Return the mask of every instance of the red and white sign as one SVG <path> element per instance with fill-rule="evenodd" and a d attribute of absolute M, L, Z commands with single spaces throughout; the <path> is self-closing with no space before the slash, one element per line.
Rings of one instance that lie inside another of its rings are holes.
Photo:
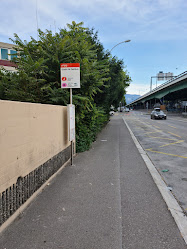
<path fill-rule="evenodd" d="M 80 88 L 80 64 L 78 63 L 62 63 L 60 64 L 61 82 L 61 88 Z"/>

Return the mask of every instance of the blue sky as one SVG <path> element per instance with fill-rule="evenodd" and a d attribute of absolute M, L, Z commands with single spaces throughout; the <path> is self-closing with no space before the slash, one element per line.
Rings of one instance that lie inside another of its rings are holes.
<path fill-rule="evenodd" d="M 109 0 L 46 0 L 1 0 L 1 10 L 0 41 L 11 43 L 9 38 L 13 38 L 13 34 L 17 33 L 22 40 L 29 40 L 30 36 L 37 37 L 37 26 L 43 30 L 50 29 L 54 32 L 61 28 L 65 28 L 67 23 L 83 21 L 85 27 L 94 28 L 98 33 L 99 38 L 105 49 L 109 50 L 118 43 L 125 40 L 130 39 L 131 43 L 123 43 L 116 47 L 112 51 L 112 55 L 124 60 L 124 63 L 129 74 L 132 79 L 131 86 L 127 89 L 127 93 L 132 94 L 143 94 L 149 91 L 151 76 L 155 76 L 159 71 L 168 72 L 172 72 L 177 75 L 187 70 L 187 0 L 117 0 L 113 1 Z M 153 79 L 153 87 L 156 87 L 156 79 Z M 158 84 L 164 83 L 161 80 Z M 38 18 L 36 22 L 36 14 Z"/>

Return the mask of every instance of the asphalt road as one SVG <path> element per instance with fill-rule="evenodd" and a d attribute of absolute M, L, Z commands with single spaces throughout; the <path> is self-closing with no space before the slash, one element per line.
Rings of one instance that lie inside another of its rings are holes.
<path fill-rule="evenodd" d="M 168 115 L 167 120 L 154 120 L 150 119 L 150 115 L 145 112 L 137 111 L 133 111 L 124 114 L 126 121 L 130 127 L 136 137 L 148 154 L 151 159 L 153 163 L 164 179 L 168 186 L 172 188 L 172 193 L 174 194 L 182 208 L 187 214 L 187 119 L 179 116 Z"/>
<path fill-rule="evenodd" d="M 97 140 L 89 151 L 77 155 L 74 160 L 74 165 L 65 167 L 61 173 L 55 178 L 50 183 L 35 200 L 8 229 L 3 232 L 0 237 L 0 249 L 101 249 L 187 249 L 186 245 L 172 216 L 156 185 L 129 132 L 123 120 L 122 115 L 115 115 L 99 135 Z"/>

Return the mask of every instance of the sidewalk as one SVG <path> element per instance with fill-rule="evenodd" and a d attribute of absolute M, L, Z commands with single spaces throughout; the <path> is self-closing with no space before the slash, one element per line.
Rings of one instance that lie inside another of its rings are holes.
<path fill-rule="evenodd" d="M 74 160 L 74 165 L 66 167 L 44 190 L 16 221 L 3 232 L 0 237 L 0 249 L 85 249 L 185 249 L 187 247 L 162 197 L 132 139 L 120 113 L 112 117 L 110 122 L 102 131 L 93 145 L 91 150 L 77 155 Z"/>

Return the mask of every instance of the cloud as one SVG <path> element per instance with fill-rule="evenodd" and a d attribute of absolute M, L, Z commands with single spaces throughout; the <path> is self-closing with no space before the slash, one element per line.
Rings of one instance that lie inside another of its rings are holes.
<path fill-rule="evenodd" d="M 60 1 L 54 0 L 54 1 L 32 0 L 26 0 L 28 1 L 22 0 L 17 1 L 11 0 L 1 0 L 1 16 L 0 37 L 13 37 L 13 34 L 16 33 L 23 39 L 29 39 L 30 36 L 34 36 L 36 39 L 37 33 L 37 26 L 43 30 L 47 29 L 51 29 L 55 30 L 55 25 L 57 29 L 61 23 L 62 25 L 59 27 L 64 27 L 66 23 L 72 21 L 71 17 L 68 17 L 65 13 L 62 13 L 63 8 L 59 9 Z M 54 4 L 55 1 L 57 4 Z"/>
<path fill-rule="evenodd" d="M 148 82 L 147 84 L 138 82 L 132 82 L 128 88 L 126 89 L 128 94 L 133 94 L 142 95 L 150 91 L 150 85 Z"/>
<path fill-rule="evenodd" d="M 67 1 L 63 0 L 21 0 L 17 1 L 13 0 L 1 0 L 1 15 L 0 38 L 8 37 L 12 37 L 14 32 L 26 39 L 31 35 L 36 36 L 37 21 L 38 23 L 38 27 L 43 30 L 47 29 L 58 30 L 58 28 L 63 28 L 74 20 L 77 22 L 84 21 L 85 25 L 91 28 L 95 27 L 104 42 L 106 41 L 115 42 L 118 40 L 130 38 L 136 38 L 136 40 L 141 41 L 175 39 L 186 39 L 187 35 L 187 19 L 186 15 L 187 3 L 185 0 L 177 0 L 173 1 L 169 0 L 117 0 L 113 1 L 103 0 L 71 0 Z M 38 18 L 36 21 L 36 13 Z"/>

